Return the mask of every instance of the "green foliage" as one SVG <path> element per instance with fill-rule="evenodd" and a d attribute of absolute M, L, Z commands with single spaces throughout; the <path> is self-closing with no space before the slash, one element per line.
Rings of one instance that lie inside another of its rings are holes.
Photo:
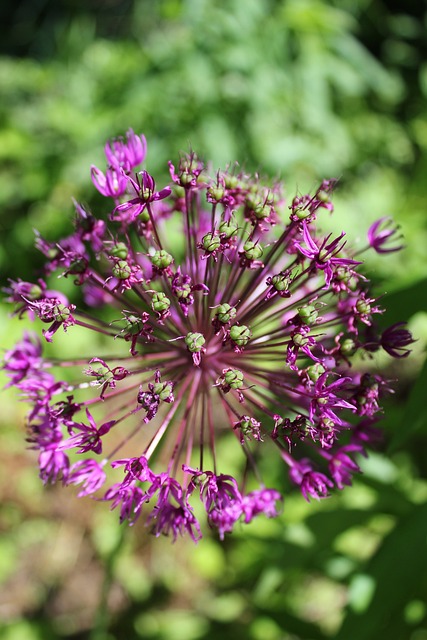
<path fill-rule="evenodd" d="M 307 0 L 229 2 L 180 0 L 136 1 L 126 38 L 110 39 L 95 36 L 103 29 L 99 16 L 79 12 L 74 20 L 57 22 L 46 35 L 57 44 L 54 57 L 46 59 L 4 57 L 0 59 L 0 84 L 2 94 L 0 144 L 0 174 L 4 187 L 0 194 L 2 234 L 20 251 L 25 264 L 35 227 L 52 237 L 64 232 L 71 213 L 71 197 L 99 204 L 89 181 L 89 163 L 103 165 L 102 146 L 107 138 L 123 133 L 130 126 L 145 133 L 149 141 L 149 171 L 166 179 L 166 161 L 191 146 L 212 162 L 215 168 L 237 160 L 250 170 L 256 169 L 288 178 L 291 193 L 296 183 L 301 190 L 325 177 L 340 176 L 344 198 L 348 188 L 357 195 L 366 183 L 373 192 L 372 173 L 374 164 L 381 172 L 390 167 L 397 182 L 372 216 L 398 213 L 402 170 L 413 164 L 417 144 L 425 143 L 423 113 L 415 112 L 409 122 L 401 122 L 396 116 L 407 103 L 404 80 L 397 65 L 387 69 L 359 42 L 357 20 L 347 11 L 326 2 Z M 8 241 L 3 248 L 2 264 L 8 273 L 17 274 Z M 421 203 L 411 207 L 410 217 L 414 219 Z M 356 198 L 356 208 L 366 209 L 361 198 Z"/>

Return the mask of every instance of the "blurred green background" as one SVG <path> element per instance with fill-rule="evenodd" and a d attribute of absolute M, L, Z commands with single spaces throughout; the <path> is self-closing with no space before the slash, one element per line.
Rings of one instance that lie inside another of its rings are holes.
<path fill-rule="evenodd" d="M 352 487 L 318 504 L 306 504 L 298 494 L 288 496 L 282 517 L 243 527 L 221 544 L 208 531 L 198 547 L 185 540 L 151 539 L 142 526 L 122 530 L 103 504 L 75 498 L 71 489 L 41 487 L 33 454 L 25 449 L 22 428 L 25 412 L 12 389 L 2 393 L 0 444 L 0 637 L 9 640 L 205 639 L 294 640 L 427 640 L 427 432 L 425 347 L 427 340 L 427 106 L 427 4 L 419 0 L 29 0 L 2 2 L 0 9 L 0 263 L 2 286 L 9 277 L 34 280 L 41 260 L 34 248 L 34 227 L 51 241 L 69 232 L 73 197 L 96 207 L 101 201 L 90 182 L 89 164 L 104 165 L 102 144 L 131 127 L 148 139 L 147 167 L 160 183 L 168 179 L 167 162 L 192 147 L 216 169 L 236 160 L 246 169 L 284 178 L 288 196 L 315 187 L 322 178 L 340 177 L 335 197 L 336 214 L 328 223 L 362 244 L 368 225 L 381 216 L 392 215 L 402 228 L 407 249 L 395 255 L 365 257 L 376 295 L 386 291 L 384 325 L 406 319 L 417 340 L 412 358 L 397 362 L 387 357 L 377 362 L 391 381 L 399 377 L 395 394 L 385 403 L 385 438 Z M 11 319 L 3 303 L 0 316 L 3 350 L 20 337 L 24 324 Z M 280 487 L 282 468 L 277 460 L 276 478 Z"/>

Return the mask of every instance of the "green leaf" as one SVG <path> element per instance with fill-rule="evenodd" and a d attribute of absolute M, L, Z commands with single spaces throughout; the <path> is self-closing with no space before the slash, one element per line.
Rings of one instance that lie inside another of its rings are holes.
<path fill-rule="evenodd" d="M 427 307 L 427 279 L 423 279 L 404 289 L 398 290 L 384 296 L 384 305 L 387 311 L 379 321 L 382 326 L 389 326 L 398 322 L 406 321 L 420 311 L 426 311 Z"/>
<path fill-rule="evenodd" d="M 418 378 L 414 385 L 407 402 L 401 413 L 400 427 L 395 429 L 395 434 L 390 445 L 390 451 L 395 451 L 402 447 L 406 442 L 416 434 L 427 433 L 426 388 L 427 390 L 427 358 Z"/>
<path fill-rule="evenodd" d="M 427 504 L 411 510 L 384 540 L 378 551 L 364 569 L 363 575 L 367 585 L 369 577 L 369 588 L 372 592 L 370 603 L 366 597 L 367 608 L 359 613 L 349 609 L 342 625 L 334 640 L 377 640 L 382 637 L 391 640 L 400 640 L 404 637 L 408 637 L 409 630 L 403 635 L 404 629 L 402 630 L 405 606 L 415 594 L 420 583 L 424 581 L 427 568 L 426 529 L 427 515 Z M 360 592 L 358 596 L 360 602 Z"/>

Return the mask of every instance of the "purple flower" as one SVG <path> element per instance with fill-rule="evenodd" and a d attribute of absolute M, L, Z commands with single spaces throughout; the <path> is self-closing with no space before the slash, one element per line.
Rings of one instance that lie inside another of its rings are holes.
<path fill-rule="evenodd" d="M 247 523 L 259 514 L 263 514 L 270 518 L 278 516 L 278 510 L 275 503 L 282 501 L 282 497 L 279 492 L 273 489 L 261 488 L 263 489 L 256 490 L 244 496 L 242 500 L 242 511 L 244 515 L 244 522 Z"/>
<path fill-rule="evenodd" d="M 69 460 L 65 453 L 59 449 L 54 447 L 48 447 L 40 451 L 38 461 L 40 472 L 40 477 L 45 484 L 50 483 L 54 483 L 61 477 L 65 482 L 67 477 L 69 468 Z"/>
<path fill-rule="evenodd" d="M 170 160 L 168 164 L 170 175 L 174 183 L 186 189 L 193 189 L 198 187 L 198 179 L 204 168 L 203 163 L 198 160 L 197 156 L 193 152 L 190 155 L 182 157 L 180 160 L 178 168 L 178 172 L 175 171 L 175 167 Z"/>
<path fill-rule="evenodd" d="M 381 334 L 380 343 L 383 349 L 392 357 L 399 358 L 407 357 L 410 353 L 410 350 L 406 348 L 414 342 L 411 334 L 408 330 L 403 328 L 407 324 L 404 322 L 398 322 L 389 327 Z"/>
<path fill-rule="evenodd" d="M 139 456 L 141 457 L 121 459 L 116 460 L 111 464 L 112 468 L 116 468 L 122 466 L 124 467 L 125 478 L 121 484 L 124 487 L 133 485 L 138 482 L 148 482 L 153 483 L 156 477 L 149 467 L 147 459 L 143 456 Z"/>
<path fill-rule="evenodd" d="M 159 370 L 155 373 L 154 383 L 148 383 L 148 390 L 144 390 L 141 386 L 137 397 L 137 401 L 146 412 L 146 416 L 143 421 L 147 423 L 153 419 L 157 413 L 161 401 L 168 403 L 174 403 L 174 398 L 173 391 L 174 383 L 170 381 L 161 381 L 161 375 Z"/>
<path fill-rule="evenodd" d="M 295 242 L 295 248 L 299 250 L 301 254 L 311 260 L 312 268 L 323 270 L 325 274 L 325 281 L 326 287 L 329 287 L 334 273 L 338 267 L 347 267 L 351 265 L 356 265 L 361 263 L 349 258 L 337 257 L 337 255 L 341 253 L 345 246 L 346 242 L 340 242 L 345 234 L 344 232 L 338 237 L 328 243 L 331 233 L 320 242 L 316 243 L 310 234 L 307 222 L 302 222 L 302 232 L 305 248 L 300 242 Z"/>
<path fill-rule="evenodd" d="M 121 168 L 118 164 L 113 163 L 111 166 L 107 167 L 105 174 L 99 169 L 96 166 L 92 165 L 91 170 L 91 175 L 92 181 L 97 190 L 104 196 L 107 197 L 117 198 L 121 196 L 126 192 L 127 184 L 127 176 L 123 172 Z"/>
<path fill-rule="evenodd" d="M 313 396 L 310 405 L 310 412 L 309 416 L 312 421 L 316 417 L 320 419 L 325 417 L 335 422 L 339 423 L 340 419 L 335 411 L 341 409 L 349 409 L 354 412 L 356 407 L 338 393 L 342 391 L 343 387 L 351 381 L 351 377 L 345 377 L 339 378 L 327 385 L 327 380 L 330 374 L 329 372 L 325 372 L 316 380 L 313 391 Z"/>
<path fill-rule="evenodd" d="M 390 242 L 398 241 L 402 238 L 401 234 L 396 236 L 399 228 L 394 222 L 391 217 L 382 217 L 373 223 L 369 229 L 367 235 L 369 244 L 377 253 L 382 254 L 399 251 L 403 249 L 404 245 L 400 244 L 396 245 L 390 245 Z"/>
<path fill-rule="evenodd" d="M 85 453 L 89 451 L 99 454 L 102 452 L 102 437 L 110 431 L 111 427 L 115 424 L 115 419 L 104 423 L 98 428 L 89 410 L 86 407 L 86 413 L 89 424 L 82 423 L 66 422 L 70 433 L 73 434 L 62 444 L 61 449 L 77 448 L 77 453 Z M 74 434 L 74 431 L 78 431 L 81 433 Z"/>
<path fill-rule="evenodd" d="M 148 524 L 152 524 L 152 532 L 157 537 L 162 534 L 167 535 L 171 534 L 173 541 L 176 541 L 178 535 L 182 536 L 187 533 L 195 543 L 201 538 L 200 526 L 194 515 L 191 507 L 187 504 L 180 504 L 176 506 L 168 502 L 163 503 L 163 504 L 156 506 L 149 516 Z"/>
<path fill-rule="evenodd" d="M 140 515 L 143 504 L 147 501 L 147 496 L 140 486 L 134 482 L 129 484 L 117 483 L 109 488 L 104 495 L 103 500 L 111 502 L 111 511 L 120 505 L 120 524 L 127 520 L 131 526 L 136 522 Z"/>
<path fill-rule="evenodd" d="M 360 472 L 360 469 L 356 462 L 351 458 L 349 454 L 354 453 L 363 453 L 363 447 L 357 444 L 349 444 L 338 449 L 332 454 L 326 453 L 322 454 L 328 459 L 328 468 L 332 478 L 339 489 L 343 489 L 345 485 L 351 485 L 352 481 L 352 477 L 354 473 Z"/>
<path fill-rule="evenodd" d="M 300 487 L 303 497 L 309 502 L 311 497 L 317 499 L 323 498 L 329 496 L 329 489 L 333 487 L 333 483 L 331 479 L 324 474 L 314 470 L 311 462 L 307 459 L 303 459 L 291 466 L 289 473 L 291 480 Z"/>
<path fill-rule="evenodd" d="M 147 171 L 143 170 L 137 174 L 134 179 L 129 176 L 127 178 L 136 193 L 136 197 L 124 203 L 117 206 L 112 213 L 112 219 L 125 219 L 131 222 L 135 221 L 144 211 L 147 207 L 148 212 L 151 203 L 161 200 L 169 196 L 172 189 L 168 186 L 158 192 L 155 191 L 155 182 L 153 178 Z"/>
<path fill-rule="evenodd" d="M 147 149 L 146 139 L 143 135 L 139 136 L 134 133 L 132 129 L 129 129 L 126 135 L 126 141 L 121 137 L 108 141 L 104 148 L 105 154 L 109 165 L 117 165 L 128 172 L 143 162 L 145 158 Z"/>
<path fill-rule="evenodd" d="M 17 314 L 48 324 L 44 339 L 54 343 L 58 329 L 75 326 L 90 339 L 75 344 L 74 357 L 43 355 L 41 342 L 30 333 L 5 353 L 3 369 L 29 407 L 27 441 L 37 453 L 42 481 L 78 486 L 79 497 L 101 494 L 100 499 L 119 512 L 120 522 L 145 522 L 154 535 L 188 536 L 196 542 L 202 536 L 195 503 L 200 502 L 208 523 L 221 538 L 257 517 L 278 517 L 283 497 L 271 487 L 257 461 L 276 450 L 305 499 L 326 497 L 334 486 L 342 490 L 360 469 L 354 459 L 377 441 L 381 396 L 389 391 L 380 374 L 358 373 L 353 356 L 382 349 L 395 358 L 406 357 L 413 338 L 400 322 L 381 332 L 375 325 L 375 315 L 381 311 L 342 234 L 335 238 L 320 232 L 321 213 L 333 211 L 332 196 L 336 180 L 325 180 L 313 194 L 298 194 L 287 207 L 280 184 L 241 172 L 237 164 L 210 177 L 205 166 L 193 152 L 168 167 L 173 184 L 157 188 L 153 176 L 145 170 L 133 173 L 146 156 L 146 139 L 129 130 L 125 138 L 115 138 L 104 147 L 108 166 L 105 174 L 93 166 L 90 174 L 95 187 L 105 198 L 106 207 L 94 213 L 75 202 L 74 232 L 52 243 L 37 235 L 36 245 L 47 261 L 38 282 L 10 281 L 5 291 Z M 244 480 L 230 474 L 216 441 L 226 437 L 233 457 L 246 459 Z M 378 225 L 370 228 L 370 243 L 375 251 L 386 252 L 393 231 Z M 69 295 L 47 289 L 55 275 Z"/>
<path fill-rule="evenodd" d="M 43 335 L 48 342 L 52 342 L 53 336 L 62 325 L 65 332 L 68 327 L 74 325 L 75 320 L 71 312 L 75 309 L 75 305 L 69 304 L 64 304 L 60 298 L 44 298 L 34 301 L 27 301 L 29 309 L 35 312 L 42 322 L 52 325 L 48 329 L 43 331 Z"/>
<path fill-rule="evenodd" d="M 355 404 L 358 415 L 372 417 L 380 411 L 379 399 L 381 390 L 385 385 L 385 383 L 380 376 L 377 375 L 363 374 L 358 385 L 356 386 L 356 390 L 352 399 Z"/>
<path fill-rule="evenodd" d="M 83 460 L 79 460 L 71 466 L 65 484 L 70 485 L 81 485 L 81 489 L 77 495 L 80 497 L 91 495 L 99 490 L 105 482 L 107 477 L 103 467 L 106 461 L 101 464 L 91 458 Z"/>
<path fill-rule="evenodd" d="M 101 392 L 100 396 L 103 400 L 107 388 L 115 388 L 117 381 L 123 380 L 130 373 L 124 367 L 120 366 L 112 368 L 101 358 L 93 358 L 89 361 L 89 365 L 95 363 L 94 367 L 90 366 L 82 372 L 96 379 L 90 385 L 101 387 Z"/>
<path fill-rule="evenodd" d="M 26 332 L 22 340 L 15 345 L 11 350 L 5 351 L 3 368 L 10 380 L 6 387 L 15 386 L 30 375 L 38 375 L 39 372 L 43 365 L 41 340 L 35 335 Z"/>

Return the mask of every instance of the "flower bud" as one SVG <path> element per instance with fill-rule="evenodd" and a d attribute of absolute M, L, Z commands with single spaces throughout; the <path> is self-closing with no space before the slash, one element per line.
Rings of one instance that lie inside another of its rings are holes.
<path fill-rule="evenodd" d="M 357 345 L 353 339 L 351 338 L 347 338 L 342 341 L 340 349 L 341 353 L 345 356 L 350 356 L 354 355 L 357 350 Z"/>
<path fill-rule="evenodd" d="M 235 189 L 237 188 L 239 184 L 239 180 L 236 176 L 228 174 L 224 174 L 224 182 L 227 189 Z"/>
<path fill-rule="evenodd" d="M 212 232 L 206 234 L 202 239 L 202 246 L 204 250 L 210 253 L 214 252 L 214 251 L 218 250 L 221 244 L 221 240 L 219 236 Z"/>
<path fill-rule="evenodd" d="M 225 372 L 223 377 L 225 385 L 233 389 L 240 389 L 243 385 L 243 374 L 240 370 L 234 369 L 230 369 Z"/>
<path fill-rule="evenodd" d="M 124 260 L 127 258 L 128 254 L 128 249 L 127 245 L 123 242 L 118 242 L 112 249 L 110 253 L 111 256 L 117 258 Z"/>
<path fill-rule="evenodd" d="M 292 340 L 294 344 L 298 347 L 302 347 L 306 345 L 309 341 L 309 338 L 302 333 L 297 332 L 292 336 Z"/>
<path fill-rule="evenodd" d="M 307 366 L 306 372 L 308 377 L 312 382 L 316 382 L 320 377 L 322 375 L 325 373 L 325 369 L 323 365 L 318 362 L 308 367 Z"/>
<path fill-rule="evenodd" d="M 223 188 L 221 187 L 212 186 L 207 189 L 207 193 L 208 195 L 213 201 L 220 202 L 221 200 L 224 196 L 225 192 Z"/>
<path fill-rule="evenodd" d="M 133 314 L 128 314 L 125 318 L 126 324 L 125 331 L 132 335 L 136 335 L 140 333 L 143 328 L 144 324 L 142 318 L 137 316 Z"/>
<path fill-rule="evenodd" d="M 371 311 L 371 306 L 367 300 L 363 298 L 359 298 L 356 303 L 355 307 L 358 313 L 365 315 L 369 314 Z"/>
<path fill-rule="evenodd" d="M 229 220 L 220 222 L 219 229 L 218 228 L 219 233 L 227 239 L 229 239 L 234 235 L 236 234 L 238 230 L 238 226 L 236 222 L 232 219 Z"/>
<path fill-rule="evenodd" d="M 162 249 L 157 251 L 152 255 L 150 257 L 153 265 L 159 269 L 164 269 L 168 267 L 173 261 L 173 257 L 169 253 Z"/>
<path fill-rule="evenodd" d="M 307 325 L 311 325 L 315 323 L 318 317 L 318 312 L 314 305 L 308 304 L 298 308 L 298 315 L 302 322 Z"/>
<path fill-rule="evenodd" d="M 189 351 L 192 353 L 197 353 L 202 351 L 205 340 L 204 336 L 200 333 L 196 332 L 189 332 L 185 337 L 185 342 Z"/>
<path fill-rule="evenodd" d="M 36 284 L 32 284 L 30 289 L 26 293 L 26 298 L 31 301 L 33 301 L 39 299 L 43 294 L 43 292 L 40 286 Z"/>
<path fill-rule="evenodd" d="M 227 303 L 222 303 L 217 309 L 215 313 L 215 317 L 220 323 L 225 324 L 229 322 L 235 318 L 237 314 L 236 308 L 231 306 Z"/>
<path fill-rule="evenodd" d="M 162 292 L 154 292 L 151 305 L 154 311 L 161 314 L 168 310 L 171 304 L 170 299 Z"/>
<path fill-rule="evenodd" d="M 112 272 L 113 276 L 121 280 L 129 279 L 131 275 L 131 268 L 129 264 L 124 260 L 120 260 L 113 265 Z"/>
<path fill-rule="evenodd" d="M 252 335 L 250 330 L 248 326 L 242 325 L 235 325 L 230 328 L 229 334 L 232 341 L 239 347 L 244 346 L 248 343 Z"/>
<path fill-rule="evenodd" d="M 305 208 L 297 208 L 293 211 L 293 215 L 297 215 L 298 220 L 303 220 L 307 218 L 311 215 L 312 211 L 307 207 L 303 207 Z"/>
<path fill-rule="evenodd" d="M 316 198 L 325 204 L 329 202 L 330 200 L 329 196 L 327 192 L 323 190 L 319 190 L 316 195 Z"/>
<path fill-rule="evenodd" d="M 152 385 L 152 390 L 155 395 L 158 395 L 161 400 L 171 402 L 170 398 L 173 397 L 173 386 L 174 386 L 172 382 L 157 382 Z"/>
<path fill-rule="evenodd" d="M 246 260 L 257 260 L 261 257 L 263 253 L 263 248 L 258 242 L 254 242 L 249 240 L 244 243 L 243 249 Z"/>
<path fill-rule="evenodd" d="M 280 292 L 287 291 L 290 285 L 291 281 L 290 277 L 284 274 L 279 274 L 272 276 L 269 280 L 268 284 L 274 287 L 276 291 Z"/>

